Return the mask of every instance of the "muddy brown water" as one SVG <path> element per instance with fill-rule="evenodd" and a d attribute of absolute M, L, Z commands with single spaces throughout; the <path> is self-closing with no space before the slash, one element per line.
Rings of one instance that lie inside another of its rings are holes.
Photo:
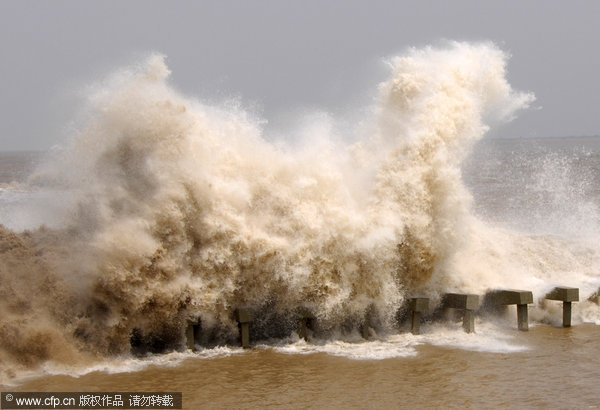
<path fill-rule="evenodd" d="M 304 355 L 278 353 L 269 348 L 253 349 L 232 356 L 210 359 L 190 358 L 172 367 L 152 365 L 141 371 L 117 373 L 94 372 L 80 377 L 61 376 L 45 376 L 22 382 L 15 386 L 3 386 L 2 391 L 182 391 L 184 409 L 219 408 L 550 408 L 597 408 L 600 404 L 600 327 L 589 323 L 564 329 L 547 325 L 536 326 L 526 332 L 509 329 L 514 343 L 527 346 L 528 350 L 517 353 L 489 353 L 468 351 L 458 348 L 438 347 L 426 344 L 418 346 L 416 357 L 379 360 L 356 360 L 320 353 Z"/>

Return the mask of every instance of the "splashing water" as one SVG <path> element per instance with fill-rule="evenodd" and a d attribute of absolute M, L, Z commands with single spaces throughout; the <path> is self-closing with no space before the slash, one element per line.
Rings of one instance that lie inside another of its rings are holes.
<path fill-rule="evenodd" d="M 0 229 L 0 360 L 8 368 L 30 368 L 48 360 L 70 363 L 129 353 L 132 334 L 153 352 L 181 347 L 186 319 L 200 318 L 206 345 L 232 341 L 238 332 L 230 314 L 236 306 L 249 305 L 261 313 L 256 332 L 265 337 L 279 337 L 298 306 L 310 310 L 330 335 L 360 323 L 368 308 L 377 311 L 381 331 L 393 329 L 396 312 L 407 296 L 418 292 L 436 298 L 446 291 L 483 292 L 494 287 L 522 287 L 542 292 L 558 282 L 580 287 L 583 296 L 592 294 L 600 283 L 600 253 L 587 246 L 553 236 L 528 236 L 486 224 L 471 212 L 471 196 L 461 178 L 461 166 L 475 142 L 485 135 L 489 122 L 508 120 L 534 100 L 532 95 L 513 91 L 505 78 L 506 55 L 492 44 L 451 43 L 445 48 L 414 49 L 391 61 L 392 77 L 380 85 L 377 107 L 357 142 L 342 144 L 324 127 L 316 127 L 306 142 L 293 149 L 271 143 L 262 136 L 260 123 L 238 107 L 217 108 L 183 97 L 166 82 L 170 73 L 161 56 L 152 56 L 144 64 L 117 72 L 91 92 L 87 121 L 68 147 L 56 152 L 30 179 L 28 185 L 46 193 L 36 207 L 45 209 L 45 226 L 19 234 Z M 597 310 L 585 304 L 579 317 L 594 320 Z"/>

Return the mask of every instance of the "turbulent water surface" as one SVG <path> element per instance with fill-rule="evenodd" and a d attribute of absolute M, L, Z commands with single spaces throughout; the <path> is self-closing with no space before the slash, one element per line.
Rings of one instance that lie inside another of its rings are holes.
<path fill-rule="evenodd" d="M 565 403 L 594 405 L 592 381 L 600 362 L 568 364 L 596 351 L 600 313 L 596 294 L 600 285 L 600 138 L 484 139 L 489 127 L 511 119 L 534 100 L 533 94 L 515 92 L 505 80 L 506 55 L 492 44 L 451 43 L 445 48 L 414 49 L 390 61 L 391 77 L 380 84 L 376 103 L 351 135 L 341 135 L 334 120 L 325 116 L 297 134 L 304 136 L 293 143 L 276 141 L 263 135 L 262 122 L 232 103 L 214 107 L 182 95 L 168 84 L 169 71 L 160 55 L 116 73 L 93 88 L 79 130 L 64 147 L 47 154 L 3 153 L 0 161 L 0 382 L 21 389 L 86 390 L 124 386 L 134 389 L 183 390 L 186 405 L 312 405 L 417 405 L 443 406 L 440 400 L 476 406 L 486 402 L 512 406 L 505 393 L 531 386 L 537 393 L 522 403 L 531 406 L 557 404 L 539 392 L 561 392 Z M 475 335 L 465 335 L 456 323 L 426 323 L 423 336 L 412 336 L 397 324 L 397 313 L 410 295 L 428 295 L 435 306 L 444 292 L 483 293 L 496 287 L 532 289 L 531 332 L 516 334 L 513 316 L 477 319 Z M 580 287 L 581 302 L 574 304 L 572 329 L 555 328 L 561 321 L 560 304 L 543 302 L 542 296 L 556 285 Z M 254 308 L 253 341 L 258 350 L 248 353 L 234 347 L 238 331 L 231 312 L 240 304 Z M 295 319 L 299 308 L 312 312 L 318 325 L 311 343 L 297 340 Z M 189 319 L 202 324 L 198 353 L 185 352 L 184 330 Z M 367 316 L 372 340 L 365 342 L 359 334 Z M 132 344 L 142 357 L 131 357 Z"/>

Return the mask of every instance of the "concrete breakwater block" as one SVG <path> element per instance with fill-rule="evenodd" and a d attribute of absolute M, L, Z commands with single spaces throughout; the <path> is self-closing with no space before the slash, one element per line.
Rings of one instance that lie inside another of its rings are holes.
<path fill-rule="evenodd" d="M 498 305 L 506 305 L 517 304 L 515 305 L 525 304 L 525 305 L 533 303 L 533 296 L 531 291 L 521 290 L 494 290 L 486 294 L 486 300 L 493 304 Z"/>
<path fill-rule="evenodd" d="M 445 307 L 458 309 L 477 310 L 479 307 L 479 295 L 470 294 L 446 293 L 442 299 L 442 303 Z"/>
<path fill-rule="evenodd" d="M 570 287 L 555 287 L 552 291 L 545 296 L 546 299 L 562 301 L 567 302 L 579 301 L 579 289 Z"/>
<path fill-rule="evenodd" d="M 441 306 L 445 309 L 449 308 L 463 310 L 463 329 L 468 333 L 472 333 L 475 331 L 474 326 L 475 311 L 479 308 L 479 295 L 469 294 L 448 293 L 443 296 Z"/>
<path fill-rule="evenodd" d="M 493 310 L 497 310 L 497 306 L 504 306 L 513 304 L 517 305 L 517 314 L 518 330 L 528 331 L 528 306 L 526 305 L 533 303 L 533 295 L 531 291 L 521 290 L 494 290 L 487 293 L 485 296 L 483 305 L 484 309 Z"/>
<path fill-rule="evenodd" d="M 579 289 L 570 287 L 556 287 L 544 297 L 545 299 L 561 301 L 563 302 L 563 327 L 571 327 L 571 318 L 572 302 L 579 301 Z"/>

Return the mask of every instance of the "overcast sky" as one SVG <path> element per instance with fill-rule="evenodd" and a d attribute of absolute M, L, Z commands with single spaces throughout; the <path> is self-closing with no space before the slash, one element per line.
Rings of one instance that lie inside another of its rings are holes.
<path fill-rule="evenodd" d="M 506 1 L 374 1 L 307 1 L 132 1 L 0 0 L 0 150 L 44 150 L 64 140 L 68 133 L 68 122 L 77 115 L 78 94 L 84 85 L 97 81 L 117 67 L 129 64 L 150 51 L 163 52 L 173 73 L 171 81 L 184 94 L 211 101 L 236 96 L 270 122 L 267 131 L 293 119 L 299 111 L 317 109 L 339 115 L 369 103 L 378 82 L 385 80 L 387 74 L 381 61 L 409 47 L 437 44 L 442 40 L 491 40 L 512 55 L 508 67 L 510 83 L 518 90 L 535 92 L 537 108 L 520 114 L 518 119 L 496 131 L 494 136 L 509 137 L 600 135 L 600 1 Z"/>

